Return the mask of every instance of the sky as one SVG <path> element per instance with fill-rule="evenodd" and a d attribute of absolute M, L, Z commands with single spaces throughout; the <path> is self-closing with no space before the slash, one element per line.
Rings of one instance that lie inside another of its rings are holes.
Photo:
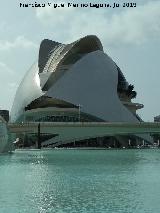
<path fill-rule="evenodd" d="M 132 101 L 144 104 L 144 108 L 138 111 L 138 113 L 144 121 L 153 121 L 153 117 L 160 114 L 160 24 L 160 0 L 129 0 L 125 1 L 119 0 L 112 1 L 96 0 L 87 1 L 83 0 L 65 1 L 53 1 L 41 0 L 34 1 L 30 0 L 12 0 L 14 1 L 6 0 L 4 1 L 0 0 L 0 69 L 0 109 L 11 109 L 16 91 L 24 75 L 34 62 L 38 61 L 38 52 L 41 41 L 45 38 L 64 43 L 69 43 L 87 35 L 97 35 L 101 40 L 104 50 L 117 64 L 121 69 L 127 80 L 131 84 L 133 84 L 137 93 L 137 98 Z M 83 4 L 110 4 L 110 8 L 79 7 Z M 45 7 L 20 7 L 20 3 L 25 4 L 35 4 L 36 3 L 45 4 Z M 123 7 L 125 2 L 129 2 L 131 6 L 136 2 L 136 7 Z M 68 3 L 77 3 L 78 7 L 72 6 L 68 7 Z M 56 5 L 64 4 L 64 7 L 53 8 Z M 114 2 L 120 6 L 113 9 Z"/>

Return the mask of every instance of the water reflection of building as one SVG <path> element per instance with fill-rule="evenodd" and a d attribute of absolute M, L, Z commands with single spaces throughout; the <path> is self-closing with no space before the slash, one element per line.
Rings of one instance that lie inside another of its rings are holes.
<path fill-rule="evenodd" d="M 11 115 L 11 120 L 14 122 L 33 121 L 40 122 L 79 122 L 99 122 L 103 121 L 116 122 L 132 122 L 134 123 L 142 121 L 137 114 L 137 110 L 143 108 L 142 104 L 132 102 L 132 99 L 136 97 L 136 93 L 133 85 L 128 84 L 122 72 L 115 62 L 104 52 L 100 40 L 95 36 L 87 36 L 67 45 L 46 39 L 40 44 L 38 63 L 35 63 L 26 74 L 19 87 L 16 94 L 12 108 Z M 118 143 L 123 143 L 126 139 L 128 142 L 128 137 L 117 136 L 113 139 Z M 53 137 L 54 142 L 54 135 L 44 135 L 43 140 L 49 140 Z M 137 141 L 137 136 L 129 136 L 133 141 Z M 28 140 L 34 140 L 32 136 L 27 135 Z M 91 145 L 95 144 L 92 141 L 96 140 L 97 145 L 97 139 L 91 139 Z M 104 138 L 99 140 L 103 145 Z M 111 140 L 107 138 L 104 140 Z"/>

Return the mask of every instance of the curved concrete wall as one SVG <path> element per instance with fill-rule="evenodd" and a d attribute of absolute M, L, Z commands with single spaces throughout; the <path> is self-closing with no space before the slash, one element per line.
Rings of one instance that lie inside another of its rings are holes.
<path fill-rule="evenodd" d="M 16 121 L 19 116 L 23 114 L 24 110 L 25 107 L 31 102 L 37 98 L 43 95 L 43 93 L 40 86 L 40 81 L 38 73 L 39 69 L 38 70 L 38 65 L 36 62 L 26 74 L 23 79 L 20 85 L 17 90 L 13 105 L 11 111 L 11 121 Z"/>
<path fill-rule="evenodd" d="M 123 106 L 117 94 L 118 72 L 115 63 L 105 54 L 101 51 L 96 51 L 86 55 L 76 63 L 68 70 L 55 82 L 46 94 L 48 96 L 49 96 L 67 101 L 77 105 L 79 104 L 82 105 L 82 111 L 91 114 L 107 121 L 139 122 L 136 118 L 127 108 Z"/>

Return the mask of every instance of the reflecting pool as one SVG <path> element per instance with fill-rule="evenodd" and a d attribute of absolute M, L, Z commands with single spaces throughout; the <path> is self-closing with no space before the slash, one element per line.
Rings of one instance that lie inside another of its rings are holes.
<path fill-rule="evenodd" d="M 51 213 L 120 213 L 156 213 L 160 212 L 160 150 L 156 149 L 144 150 L 67 150 L 60 150 L 23 151 L 17 151 L 12 154 L 0 155 L 0 213 Z"/>

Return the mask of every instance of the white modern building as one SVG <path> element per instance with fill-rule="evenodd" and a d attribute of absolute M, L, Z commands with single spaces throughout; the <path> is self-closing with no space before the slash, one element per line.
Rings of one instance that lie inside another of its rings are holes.
<path fill-rule="evenodd" d="M 25 75 L 17 91 L 12 108 L 11 115 L 11 122 L 28 122 L 32 121 L 41 122 L 95 122 L 129 122 L 134 123 L 142 121 L 137 114 L 137 110 L 143 108 L 143 105 L 138 103 L 133 103 L 132 99 L 137 96 L 134 90 L 134 86 L 129 84 L 126 80 L 122 72 L 115 62 L 103 51 L 103 47 L 100 40 L 95 35 L 89 35 L 74 42 L 66 45 L 53 41 L 45 39 L 41 43 L 39 51 L 39 56 L 38 60 Z"/>

